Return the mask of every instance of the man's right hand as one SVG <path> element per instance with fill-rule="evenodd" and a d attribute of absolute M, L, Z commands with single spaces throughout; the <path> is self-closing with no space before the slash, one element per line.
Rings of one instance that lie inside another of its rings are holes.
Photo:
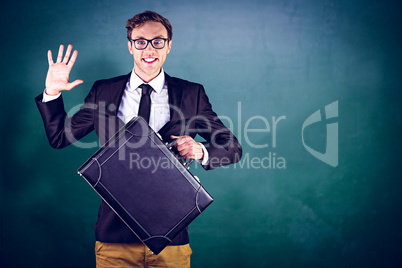
<path fill-rule="evenodd" d="M 77 57 L 78 52 L 76 49 L 71 56 L 72 48 L 71 43 L 67 48 L 65 56 L 63 57 L 64 46 L 60 44 L 60 46 L 56 63 L 53 62 L 52 53 L 49 49 L 48 53 L 48 57 L 49 67 L 46 79 L 46 94 L 51 95 L 58 95 L 61 91 L 66 90 L 70 90 L 79 84 L 83 83 L 83 80 L 76 80 L 70 83 L 69 80 L 69 75 Z"/>

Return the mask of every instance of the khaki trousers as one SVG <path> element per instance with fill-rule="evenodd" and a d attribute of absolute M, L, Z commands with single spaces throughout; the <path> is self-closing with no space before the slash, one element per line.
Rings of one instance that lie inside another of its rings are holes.
<path fill-rule="evenodd" d="M 128 267 L 142 267 L 146 268 L 151 267 L 155 267 L 190 268 L 190 256 L 192 252 L 189 244 L 177 246 L 167 246 L 162 252 L 155 256 L 145 245 L 136 243 L 107 243 L 96 241 L 95 247 L 96 263 L 96 268 L 121 267 L 119 268 Z"/>

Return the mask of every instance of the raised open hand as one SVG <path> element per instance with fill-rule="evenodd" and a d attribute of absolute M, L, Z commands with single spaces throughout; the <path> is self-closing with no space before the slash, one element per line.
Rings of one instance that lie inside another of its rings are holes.
<path fill-rule="evenodd" d="M 67 48 L 65 56 L 63 57 L 64 46 L 60 45 L 56 63 L 53 62 L 52 53 L 49 49 L 48 53 L 48 57 L 49 67 L 46 79 L 46 93 L 49 95 L 55 95 L 59 94 L 62 90 L 70 90 L 79 84 L 83 83 L 83 80 L 76 80 L 70 83 L 69 80 L 69 76 L 72 68 L 76 60 L 78 53 L 77 49 L 71 54 L 73 45 L 72 47 L 71 43 Z"/>

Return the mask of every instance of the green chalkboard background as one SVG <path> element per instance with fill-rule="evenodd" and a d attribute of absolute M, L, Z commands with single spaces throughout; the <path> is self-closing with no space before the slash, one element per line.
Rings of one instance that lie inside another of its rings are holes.
<path fill-rule="evenodd" d="M 240 139 L 244 149 L 244 157 L 237 165 L 206 172 L 197 164 L 191 168 L 216 200 L 190 227 L 193 267 L 402 267 L 402 178 L 399 172 L 402 122 L 401 5 L 399 1 L 326 0 L 216 1 L 153 1 L 79 0 L 62 1 L 48 0 L 4 2 L 1 6 L 1 191 L 1 267 L 94 267 L 94 228 L 100 199 L 75 171 L 98 147 L 95 135 L 87 136 L 81 144 L 61 150 L 50 149 L 41 120 L 33 99 L 43 91 L 47 67 L 47 49 L 57 51 L 59 44 L 72 43 L 80 53 L 70 79 L 84 79 L 84 84 L 64 94 L 67 111 L 73 111 L 83 100 L 95 80 L 129 73 L 134 65 L 127 49 L 125 22 L 135 14 L 147 9 L 154 10 L 169 18 L 173 26 L 173 46 L 164 68 L 168 74 L 204 84 L 215 110 Z"/>

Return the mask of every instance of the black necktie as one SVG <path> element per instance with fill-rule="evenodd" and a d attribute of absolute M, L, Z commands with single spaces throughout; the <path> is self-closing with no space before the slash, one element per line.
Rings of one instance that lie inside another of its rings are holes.
<path fill-rule="evenodd" d="M 149 123 L 150 113 L 151 104 L 151 100 L 150 95 L 153 89 L 150 85 L 146 84 L 143 84 L 139 87 L 142 88 L 142 94 L 139 107 L 138 116 L 140 116 L 144 118 L 147 123 Z"/>

